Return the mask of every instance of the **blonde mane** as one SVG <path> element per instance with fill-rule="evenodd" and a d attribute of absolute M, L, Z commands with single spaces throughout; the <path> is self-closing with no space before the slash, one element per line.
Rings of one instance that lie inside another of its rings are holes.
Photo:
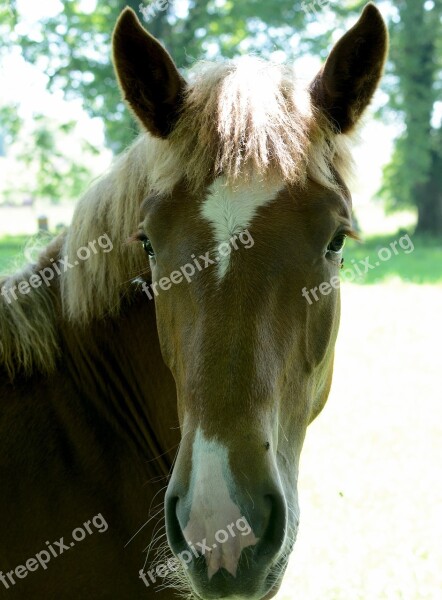
<path fill-rule="evenodd" d="M 140 205 L 149 193 L 170 194 L 179 180 L 184 180 L 193 192 L 202 191 L 205 185 L 222 174 L 230 185 L 257 175 L 264 181 L 273 178 L 302 185 L 308 176 L 331 189 L 339 187 L 333 175 L 334 168 L 345 177 L 352 163 L 344 135 L 338 135 L 324 116 L 312 108 L 307 91 L 298 86 L 291 70 L 286 67 L 273 65 L 256 58 L 243 58 L 238 60 L 215 64 L 200 63 L 194 70 L 179 120 L 168 140 L 157 139 L 144 132 L 125 153 L 116 160 L 110 171 L 91 187 L 78 203 L 70 228 L 44 254 L 38 264 L 1 281 L 0 287 L 10 288 L 37 271 L 49 256 L 74 261 L 78 250 L 107 233 L 114 249 L 106 255 L 98 254 L 60 275 L 52 287 L 35 289 L 10 304 L 0 297 L 0 359 L 12 379 L 20 371 L 30 374 L 34 369 L 49 372 L 54 368 L 58 351 L 57 315 L 83 326 L 95 319 L 118 314 L 122 298 L 135 278 L 147 268 L 145 256 L 140 246 L 126 243 L 138 226 Z"/>
<path fill-rule="evenodd" d="M 308 90 L 296 80 L 293 70 L 287 66 L 273 64 L 254 57 L 243 57 L 223 63 L 198 63 L 191 74 L 192 80 L 184 104 L 182 114 L 170 137 L 183 172 L 191 187 L 197 190 L 222 173 L 231 184 L 256 176 L 263 179 L 275 178 L 290 183 L 304 183 L 308 175 L 329 188 L 338 188 L 333 172 L 333 166 L 345 177 L 352 172 L 352 160 L 347 145 L 347 136 L 338 135 L 326 117 L 312 106 Z"/>

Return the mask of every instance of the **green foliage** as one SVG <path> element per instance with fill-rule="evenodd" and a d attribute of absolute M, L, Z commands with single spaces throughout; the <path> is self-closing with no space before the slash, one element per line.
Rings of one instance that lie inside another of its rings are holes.
<path fill-rule="evenodd" d="M 0 54 L 6 50 L 7 50 L 11 42 L 10 37 L 11 32 L 17 23 L 18 21 L 18 17 L 16 4 L 16 0 L 3 0 L 0 6 L 0 33 L 2 41 L 0 48 Z"/>
<path fill-rule="evenodd" d="M 85 14 L 80 0 L 62 0 L 63 10 L 57 15 L 43 19 L 39 26 L 24 34 L 23 29 L 18 40 L 25 58 L 46 72 L 50 90 L 62 90 L 66 98 L 81 98 L 88 115 L 104 120 L 107 144 L 116 154 L 130 144 L 139 129 L 122 101 L 111 63 L 111 37 L 113 28 L 122 9 L 127 5 L 133 8 L 150 32 L 164 43 L 184 74 L 198 59 L 254 52 L 270 57 L 275 51 L 283 51 L 288 58 L 311 51 L 324 58 L 331 42 L 333 27 L 317 28 L 318 15 L 325 12 L 335 17 L 336 28 L 361 11 L 366 0 L 349 0 L 323 4 L 318 0 L 266 2 L 262 0 L 187 0 L 183 13 L 183 2 L 162 1 L 161 7 L 153 0 L 117 0 L 97 1 L 93 10 Z M 428 197 L 429 191 L 438 189 L 437 173 L 442 160 L 440 131 L 430 125 L 435 102 L 441 98 L 442 80 L 442 0 L 399 0 L 382 5 L 390 13 L 391 53 L 383 88 L 391 96 L 383 114 L 403 123 L 404 133 L 397 142 L 392 161 L 385 169 L 381 193 L 390 209 L 417 206 L 420 222 L 425 212 L 428 222 L 439 220 L 438 230 L 442 230 L 442 213 L 437 207 L 442 201 L 437 193 L 432 203 Z M 9 34 L 18 19 L 14 0 L 7 0 L 7 10 L 0 11 L 0 30 L 7 45 L 12 38 Z"/>
<path fill-rule="evenodd" d="M 36 128 L 33 136 L 32 145 L 36 147 L 33 153 L 29 147 L 17 157 L 28 167 L 37 162 L 38 167 L 35 182 L 34 195 L 51 198 L 55 202 L 62 198 L 71 198 L 76 196 L 86 183 L 90 176 L 88 169 L 84 166 L 68 160 L 57 143 L 57 134 L 46 118 L 41 115 L 35 118 Z M 65 123 L 58 130 L 64 133 L 72 132 L 75 123 Z"/>
<path fill-rule="evenodd" d="M 98 155 L 98 149 L 86 141 L 80 141 L 81 146 L 72 155 L 72 137 L 76 125 L 74 121 L 67 122 L 60 124 L 43 115 L 34 115 L 32 131 L 20 136 L 21 121 L 12 107 L 3 107 L 0 111 L 0 124 L 5 130 L 10 139 L 11 147 L 17 159 L 25 168 L 27 174 L 32 174 L 30 179 L 24 178 L 3 190 L 3 196 L 12 200 L 24 195 L 36 198 L 48 198 L 55 204 L 62 200 L 78 198 L 92 178 L 92 172 L 87 163 L 88 158 Z"/>
<path fill-rule="evenodd" d="M 8 105 L 0 107 L 0 131 L 3 135 L 7 144 L 12 144 L 19 134 L 22 124 L 22 120 L 19 116 L 17 110 L 17 106 Z"/>
<path fill-rule="evenodd" d="M 405 131 L 397 141 L 391 163 L 384 169 L 384 182 L 381 193 L 387 201 L 387 206 L 392 209 L 413 205 L 420 207 L 423 190 L 434 176 L 435 155 L 440 153 L 440 132 L 432 127 L 431 121 L 435 103 L 440 98 L 442 59 L 440 39 L 442 35 L 442 0 L 400 0 L 396 5 L 398 13 L 391 26 L 391 60 L 395 77 L 389 79 L 390 87 L 391 104 L 403 119 L 405 126 Z M 434 202 L 438 203 L 438 198 L 434 197 Z"/>
<path fill-rule="evenodd" d="M 119 152 L 133 140 L 138 128 L 122 101 L 111 63 L 111 36 L 114 25 L 122 9 L 127 5 L 131 6 L 143 21 L 140 4 L 149 5 L 141 0 L 109 0 L 97 3 L 94 11 L 87 14 L 81 11 L 79 0 L 64 0 L 62 12 L 55 17 L 44 19 L 39 28 L 20 38 L 23 54 L 28 61 L 42 66 L 49 77 L 49 89 L 62 89 L 67 98 L 81 98 L 88 115 L 102 118 L 106 125 L 106 138 L 108 146 L 115 152 Z M 226 0 L 222 2 L 214 0 L 189 0 L 186 18 L 178 18 L 173 1 L 169 2 L 166 10 L 149 10 L 152 17 L 145 25 L 148 30 L 162 41 L 171 53 L 178 66 L 185 71 L 197 60 L 213 54 L 229 57 L 248 51 L 257 51 L 266 54 L 278 49 L 288 49 L 288 41 L 293 35 L 293 31 L 303 26 L 305 15 L 300 6 L 290 0 L 279 0 L 277 5 L 259 0 Z M 257 38 L 259 32 L 265 32 L 265 41 Z"/>

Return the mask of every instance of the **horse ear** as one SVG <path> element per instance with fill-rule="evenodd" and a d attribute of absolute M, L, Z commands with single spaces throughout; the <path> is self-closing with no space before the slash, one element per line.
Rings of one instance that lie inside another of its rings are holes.
<path fill-rule="evenodd" d="M 359 20 L 338 42 L 332 50 L 325 64 L 311 84 L 310 89 L 313 104 L 326 113 L 341 133 L 346 133 L 354 127 L 371 100 L 382 76 L 388 49 L 388 32 L 382 16 L 374 4 L 369 3 L 364 9 Z"/>
<path fill-rule="evenodd" d="M 134 11 L 127 7 L 122 13 L 117 23 L 113 36 L 113 60 L 118 79 L 126 101 L 135 114 L 149 132 L 158 137 L 165 138 L 170 134 L 178 116 L 186 84 L 170 56 L 160 43 L 143 28 Z"/>

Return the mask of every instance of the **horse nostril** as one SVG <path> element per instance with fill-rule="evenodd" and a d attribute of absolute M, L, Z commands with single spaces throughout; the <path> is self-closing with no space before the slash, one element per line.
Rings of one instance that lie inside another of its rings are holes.
<path fill-rule="evenodd" d="M 184 538 L 177 514 L 177 505 L 180 497 L 174 496 L 166 499 L 165 508 L 166 531 L 169 544 L 175 555 L 187 548 L 187 544 Z"/>
<path fill-rule="evenodd" d="M 255 510 L 250 511 L 247 507 L 243 507 L 243 512 L 249 512 L 248 523 L 249 533 L 242 529 L 243 537 L 238 537 L 237 533 L 224 541 L 222 549 L 207 556 L 205 561 L 195 561 L 190 571 L 200 582 L 205 581 L 208 586 L 222 586 L 227 572 L 234 573 L 238 580 L 250 578 L 258 568 L 264 573 L 268 565 L 281 553 L 287 539 L 287 509 L 284 497 L 277 489 L 272 493 L 262 496 L 260 500 L 255 497 Z M 166 532 L 169 545 L 175 556 L 184 556 L 185 551 L 191 556 L 190 548 L 184 533 L 182 525 L 183 520 L 187 522 L 185 507 L 188 503 L 174 491 L 170 495 L 166 494 L 165 509 Z M 199 515 L 196 530 L 200 532 L 202 539 L 191 540 L 195 545 L 211 549 L 212 538 L 217 539 L 213 523 L 204 522 L 204 515 Z M 228 518 L 226 524 L 221 523 L 221 530 L 227 534 Z M 247 556 L 241 557 L 242 551 L 248 548 Z M 249 560 L 253 556 L 255 566 L 251 567 Z M 232 517 L 230 527 L 235 523 Z M 224 574 L 218 575 L 224 570 Z"/>
<path fill-rule="evenodd" d="M 270 504 L 270 509 L 268 521 L 266 529 L 256 549 L 257 555 L 277 554 L 284 545 L 287 529 L 287 510 L 282 496 L 278 494 L 274 495 L 269 495 L 265 496 L 265 500 Z"/>

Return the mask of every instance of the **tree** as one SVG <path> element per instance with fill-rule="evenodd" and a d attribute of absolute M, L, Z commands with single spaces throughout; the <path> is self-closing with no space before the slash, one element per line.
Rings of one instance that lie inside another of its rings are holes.
<path fill-rule="evenodd" d="M 32 128 L 26 131 L 22 120 L 18 117 L 16 107 L 7 106 L 0 109 L 0 131 L 5 132 L 5 139 L 10 153 L 14 155 L 21 167 L 20 171 L 24 174 L 17 178 L 17 173 L 11 173 L 2 184 L 2 196 L 16 203 L 18 197 L 46 198 L 57 204 L 61 200 L 78 198 L 95 174 L 91 166 L 99 153 L 98 149 L 87 141 L 79 140 L 77 144 L 72 144 L 76 123 L 72 121 L 60 123 L 44 115 L 34 115 Z"/>
<path fill-rule="evenodd" d="M 148 6 L 146 0 L 109 0 L 97 3 L 92 13 L 82 12 L 79 0 L 63 0 L 63 11 L 55 17 L 44 19 L 40 24 L 40 29 L 21 36 L 20 41 L 25 58 L 31 62 L 40 65 L 49 76 L 49 89 L 62 89 L 67 98 L 82 98 L 86 110 L 90 116 L 104 119 L 107 144 L 115 152 L 119 152 L 133 140 L 138 128 L 122 101 L 113 70 L 110 52 L 112 30 L 121 11 L 128 4 L 143 19 L 143 11 L 139 9 Z M 277 5 L 259 0 L 226 0 L 222 2 L 215 0 L 188 0 L 186 17 L 178 17 L 173 0 L 166 2 L 156 0 L 148 12 L 150 19 L 145 25 L 151 33 L 161 40 L 172 54 L 178 66 L 185 71 L 197 60 L 216 53 L 228 57 L 239 53 L 257 49 L 256 39 L 257 33 L 265 31 L 265 43 L 259 42 L 260 53 L 287 48 L 287 40 L 293 36 L 293 31 L 303 25 L 305 18 L 304 11 L 291 0 L 279 0 Z"/>
<path fill-rule="evenodd" d="M 393 69 L 389 89 L 392 106 L 402 117 L 405 127 L 403 134 L 397 141 L 391 163 L 385 169 L 382 193 L 392 209 L 415 205 L 418 214 L 417 233 L 442 235 L 442 125 L 432 122 L 436 101 L 441 99 L 441 77 L 442 63 L 441 59 L 442 17 L 442 0 L 401 0 L 396 3 L 398 14 L 391 27 L 392 39 L 391 60 Z"/>
<path fill-rule="evenodd" d="M 10 42 L 10 38 L 9 40 L 11 30 L 15 27 L 18 21 L 18 17 L 16 4 L 16 0 L 5 0 L 0 6 L 0 33 L 2 37 L 2 44 L 0 47 L 0 53 L 8 49 Z"/>
<path fill-rule="evenodd" d="M 17 107 L 12 105 L 7 105 L 0 107 L 0 132 L 3 134 L 5 143 L 9 145 L 13 143 L 14 139 L 16 139 L 19 134 L 22 124 L 22 120 L 19 116 L 17 111 Z"/>
<path fill-rule="evenodd" d="M 292 0 L 280 0 L 276 3 L 259 0 L 187 0 L 186 12 L 178 14 L 176 3 L 171 0 L 153 0 L 150 4 L 145 0 L 109 0 L 97 3 L 93 11 L 85 13 L 79 0 L 63 0 L 63 11 L 54 17 L 42 20 L 40 28 L 19 39 L 26 59 L 43 67 L 49 78 L 49 87 L 62 89 L 67 97 L 82 98 L 84 107 L 89 114 L 104 120 L 107 144 L 116 154 L 133 140 L 139 128 L 122 102 L 110 59 L 110 50 L 112 29 L 122 9 L 129 4 L 143 20 L 144 13 L 148 18 L 147 29 L 164 43 L 181 69 L 186 72 L 197 59 L 222 55 L 226 57 L 248 52 L 269 56 L 276 50 L 281 50 L 289 57 L 310 51 L 323 56 L 330 45 L 331 27 L 317 36 L 320 13 L 335 14 L 337 24 L 359 13 L 366 0 L 349 0 L 328 6 L 321 0 L 309 0 L 297 3 Z M 397 141 L 392 161 L 385 169 L 382 194 L 391 210 L 415 205 L 418 213 L 418 231 L 439 234 L 442 230 L 442 198 L 441 194 L 442 136 L 440 125 L 431 120 L 441 89 L 442 0 L 399 0 L 384 6 L 390 11 L 396 11 L 391 23 L 392 48 L 384 88 L 389 95 L 388 111 L 404 124 L 404 133 Z M 313 22 L 315 35 L 311 35 L 308 24 Z M 12 10 L 8 18 L 14 22 L 16 15 Z"/>

